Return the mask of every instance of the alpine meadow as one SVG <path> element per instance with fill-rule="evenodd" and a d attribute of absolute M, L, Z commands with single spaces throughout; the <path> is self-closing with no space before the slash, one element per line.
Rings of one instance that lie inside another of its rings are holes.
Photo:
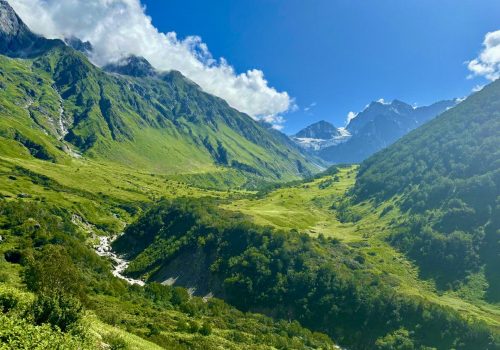
<path fill-rule="evenodd" d="M 161 349 L 354 350 L 500 350 L 500 57 L 499 5 L 494 1 L 480 0 L 481 10 L 470 4 L 435 4 L 410 0 L 405 5 L 386 0 L 377 5 L 320 0 L 316 2 L 281 1 L 229 2 L 126 0 L 0 0 L 0 349 L 137 350 Z M 348 44 L 368 35 L 388 36 L 391 40 L 364 48 Z M 469 22 L 472 31 L 447 42 L 441 35 L 464 27 L 459 19 Z M 343 27 L 356 18 L 366 19 L 369 30 Z M 392 62 L 393 57 L 416 65 L 410 68 Z M 447 22 L 445 8 L 460 14 Z M 412 36 L 413 44 L 403 45 L 403 34 Z M 308 40 L 316 36 L 323 44 L 315 46 Z M 378 97 L 380 93 L 391 97 L 390 102 Z M 208 41 L 214 53 L 193 30 Z M 333 117 L 345 111 L 346 120 Z M 291 92 L 277 90 L 272 83 Z"/>

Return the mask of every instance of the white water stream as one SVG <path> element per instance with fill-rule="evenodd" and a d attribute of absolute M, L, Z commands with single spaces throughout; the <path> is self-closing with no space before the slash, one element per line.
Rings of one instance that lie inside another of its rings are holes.
<path fill-rule="evenodd" d="M 98 245 L 94 247 L 98 255 L 103 257 L 107 257 L 111 259 L 113 263 L 113 267 L 112 274 L 117 277 L 126 281 L 130 284 L 136 284 L 142 286 L 146 285 L 144 281 L 130 278 L 126 277 L 122 274 L 128 266 L 128 261 L 122 258 L 117 255 L 112 251 L 111 244 L 116 237 L 112 237 L 100 236 Z"/>

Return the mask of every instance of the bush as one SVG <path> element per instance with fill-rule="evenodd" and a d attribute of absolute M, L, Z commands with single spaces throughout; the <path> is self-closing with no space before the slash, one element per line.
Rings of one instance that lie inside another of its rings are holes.
<path fill-rule="evenodd" d="M 377 340 L 376 343 L 376 350 L 411 350 L 415 349 L 414 343 L 411 339 L 410 334 L 406 329 L 399 329 L 389 334 L 384 337 Z"/>
<path fill-rule="evenodd" d="M 207 336 L 211 334 L 212 333 L 212 329 L 211 325 L 207 322 L 204 322 L 200 330 L 199 329 L 199 333 L 205 336 Z"/>
<path fill-rule="evenodd" d="M 103 336 L 103 342 L 107 344 L 108 346 L 107 350 L 124 350 L 128 349 L 128 346 L 126 342 L 119 334 L 115 333 L 108 333 Z"/>
<path fill-rule="evenodd" d="M 160 334 L 161 332 L 160 328 L 155 324 L 154 323 L 150 323 L 147 325 L 148 331 L 148 337 L 152 337 Z"/>
<path fill-rule="evenodd" d="M 75 266 L 72 260 L 64 247 L 55 245 L 47 245 L 40 251 L 33 255 L 28 256 L 26 268 L 24 272 L 24 279 L 29 289 L 37 293 L 52 295 L 66 294 L 78 296 L 83 295 L 82 283 L 79 271 Z"/>
<path fill-rule="evenodd" d="M 22 255 L 20 251 L 16 250 L 9 250 L 4 253 L 4 257 L 6 261 L 13 264 L 17 264 L 21 263 L 22 257 Z"/>
<path fill-rule="evenodd" d="M 194 320 L 190 322 L 189 332 L 190 331 L 192 333 L 198 333 L 196 332 L 200 331 L 201 326 L 200 325 L 197 321 Z"/>
<path fill-rule="evenodd" d="M 68 333 L 63 333 L 57 330 L 52 329 L 50 325 L 46 324 L 39 326 L 34 325 L 26 320 L 16 317 L 9 317 L 0 314 L 0 349 L 53 349 L 78 350 L 97 349 L 92 339 L 86 335 L 74 336 Z"/>
<path fill-rule="evenodd" d="M 0 309 L 4 314 L 7 313 L 13 309 L 18 305 L 19 301 L 18 297 L 11 292 L 9 293 L 4 293 L 0 294 Z"/>
<path fill-rule="evenodd" d="M 65 333 L 82 318 L 82 307 L 79 301 L 74 297 L 62 295 L 61 296 L 47 295 L 42 294 L 37 296 L 33 305 L 32 310 L 35 323 L 39 325 L 47 323 L 54 327 L 56 327 Z"/>

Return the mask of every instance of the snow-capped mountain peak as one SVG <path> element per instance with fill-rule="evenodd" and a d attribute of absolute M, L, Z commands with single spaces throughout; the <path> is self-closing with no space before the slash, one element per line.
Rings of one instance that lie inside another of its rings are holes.
<path fill-rule="evenodd" d="M 344 128 L 338 128 L 326 121 L 320 121 L 309 126 L 303 129 L 293 136 L 292 139 L 300 146 L 306 149 L 317 151 L 329 146 L 333 146 L 348 140 L 351 134 Z"/>

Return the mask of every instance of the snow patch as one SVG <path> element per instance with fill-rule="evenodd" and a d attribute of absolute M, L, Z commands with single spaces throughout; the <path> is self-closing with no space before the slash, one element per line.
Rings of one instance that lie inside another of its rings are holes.
<path fill-rule="evenodd" d="M 351 138 L 351 134 L 349 132 L 345 127 L 337 128 L 338 132 L 339 132 L 340 136 L 336 136 L 330 139 L 306 138 L 292 137 L 292 140 L 301 147 L 305 149 L 317 151 L 328 147 L 337 145 L 343 143 L 347 141 Z"/>

